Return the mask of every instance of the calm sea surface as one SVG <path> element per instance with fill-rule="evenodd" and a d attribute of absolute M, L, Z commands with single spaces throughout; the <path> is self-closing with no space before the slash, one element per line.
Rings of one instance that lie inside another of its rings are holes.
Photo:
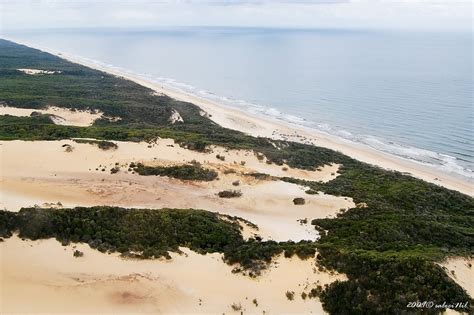
<path fill-rule="evenodd" d="M 473 56 L 472 33 L 437 33 L 313 30 L 217 28 L 174 28 L 157 30 L 73 30 L 24 32 L 5 35 L 35 44 L 90 59 L 140 74 L 169 86 L 238 107 L 256 114 L 310 127 L 396 155 L 440 168 L 444 171 L 473 179 L 474 160 Z"/>

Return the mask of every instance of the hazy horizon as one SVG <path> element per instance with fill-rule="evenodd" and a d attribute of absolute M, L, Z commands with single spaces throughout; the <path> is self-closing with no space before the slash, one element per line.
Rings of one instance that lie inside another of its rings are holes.
<path fill-rule="evenodd" d="M 76 0 L 72 1 L 58 0 L 35 1 L 31 0 L 0 0 L 0 32 L 39 29 L 83 28 L 158 28 L 183 26 L 206 27 L 249 27 L 331 29 L 416 30 L 449 31 L 472 31 L 472 1 L 424 0 L 399 1 L 387 0 L 309 0 L 287 1 L 244 0 L 240 1 L 224 0 L 192 1 L 140 0 L 98 1 Z"/>

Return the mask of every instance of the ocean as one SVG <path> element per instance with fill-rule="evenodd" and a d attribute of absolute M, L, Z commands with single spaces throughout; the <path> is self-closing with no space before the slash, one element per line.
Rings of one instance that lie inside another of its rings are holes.
<path fill-rule="evenodd" d="M 474 181 L 473 66 L 473 46 L 471 33 L 311 29 L 217 28 L 201 28 L 184 27 L 149 30 L 103 29 L 43 30 L 17 32 L 5 35 L 25 42 L 82 57 L 146 77 L 169 87 L 221 102 L 261 116 L 311 128 L 397 156 L 435 167 L 442 171 Z"/>

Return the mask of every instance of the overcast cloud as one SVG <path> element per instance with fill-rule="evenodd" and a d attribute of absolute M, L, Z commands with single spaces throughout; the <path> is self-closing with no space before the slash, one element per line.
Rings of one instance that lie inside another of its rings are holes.
<path fill-rule="evenodd" d="M 454 30 L 472 30 L 472 20 L 473 0 L 294 0 L 201 0 L 98 0 L 92 1 L 78 0 L 0 0 L 0 29 L 4 31 L 23 29 L 48 28 L 103 27 L 121 27 L 132 28 L 175 26 L 248 26 L 320 28 L 356 28 Z"/>

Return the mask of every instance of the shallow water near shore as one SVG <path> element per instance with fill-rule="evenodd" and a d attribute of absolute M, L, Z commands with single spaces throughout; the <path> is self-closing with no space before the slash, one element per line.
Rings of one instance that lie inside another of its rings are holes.
<path fill-rule="evenodd" d="M 370 31 L 209 28 L 174 28 L 157 30 L 76 30 L 23 32 L 8 35 L 12 38 L 86 58 L 134 73 L 172 88 L 240 108 L 255 114 L 315 129 L 411 160 L 436 166 L 442 171 L 473 180 L 474 158 L 472 90 L 472 34 L 451 33 L 377 32 Z"/>

